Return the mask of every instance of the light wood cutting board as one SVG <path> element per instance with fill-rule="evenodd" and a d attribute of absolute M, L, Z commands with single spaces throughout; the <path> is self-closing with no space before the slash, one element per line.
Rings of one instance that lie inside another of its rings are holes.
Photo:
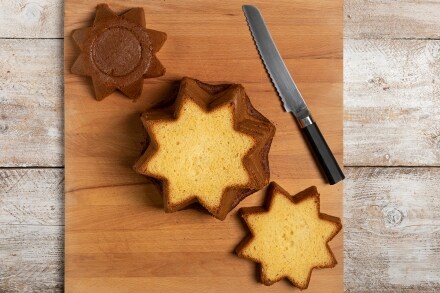
<path fill-rule="evenodd" d="M 295 289 L 286 280 L 267 287 L 258 282 L 256 264 L 233 255 L 233 249 L 246 234 L 234 209 L 223 222 L 199 211 L 191 209 L 169 214 L 163 212 L 161 196 L 148 179 L 135 173 L 131 167 L 140 153 L 143 129 L 138 114 L 169 95 L 176 80 L 186 75 L 211 83 L 230 82 L 243 84 L 254 106 L 277 126 L 277 130 L 270 153 L 271 179 L 293 194 L 311 185 L 316 185 L 321 194 L 321 211 L 342 218 L 342 183 L 331 187 L 325 183 L 295 123 L 289 114 L 284 112 L 256 51 L 241 9 L 242 1 L 108 1 L 109 6 L 118 13 L 137 6 L 145 8 L 147 28 L 167 32 L 168 39 L 158 56 L 168 71 L 162 78 L 145 80 L 142 97 L 134 104 L 117 92 L 100 102 L 94 100 L 90 79 L 70 74 L 70 69 L 79 51 L 71 37 L 73 29 L 89 26 L 92 22 L 98 0 L 65 0 L 65 7 L 65 234 L 65 292 L 289 292 Z M 282 1 L 253 1 L 262 12 L 283 57 L 337 159 L 342 163 L 342 0 L 309 1 L 305 0 Z M 343 292 L 343 236 L 341 232 L 330 244 L 339 264 L 333 269 L 314 270 L 308 292 Z M 258 205 L 263 202 L 263 192 L 258 192 L 241 202 L 238 207 Z"/>

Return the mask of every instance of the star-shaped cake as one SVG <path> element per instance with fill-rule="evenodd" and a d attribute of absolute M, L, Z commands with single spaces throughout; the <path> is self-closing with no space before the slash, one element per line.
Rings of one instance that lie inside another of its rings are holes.
<path fill-rule="evenodd" d="M 145 28 L 145 17 L 143 8 L 134 8 L 119 16 L 114 13 L 106 4 L 99 4 L 97 8 L 95 18 L 92 26 L 74 31 L 73 36 L 75 42 L 81 48 L 81 53 L 71 68 L 72 73 L 91 77 L 93 84 L 96 100 L 102 100 L 117 89 L 129 98 L 135 100 L 140 97 L 143 86 L 143 79 L 162 76 L 166 70 L 155 56 L 167 38 L 165 33 Z"/>
<path fill-rule="evenodd" d="M 149 137 L 150 142 L 145 152 L 133 167 L 138 173 L 158 179 L 161 183 L 164 200 L 164 207 L 167 212 L 173 212 L 197 202 L 217 218 L 223 220 L 226 216 L 243 198 L 265 186 L 269 181 L 268 153 L 275 130 L 275 126 L 252 106 L 242 86 L 235 84 L 211 85 L 185 77 L 181 82 L 179 92 L 173 104 L 165 109 L 160 108 L 144 113 L 141 118 Z"/>
<path fill-rule="evenodd" d="M 268 189 L 265 208 L 255 207 L 241 209 L 242 216 L 251 233 L 238 246 L 236 251 L 239 256 L 249 259 L 260 264 L 261 270 L 261 281 L 266 285 L 270 285 L 284 278 L 288 279 L 297 287 L 301 289 L 307 289 L 313 268 L 330 268 L 336 266 L 336 260 L 328 245 L 329 241 L 339 232 L 342 226 L 339 218 L 320 213 L 319 196 L 317 189 L 313 186 L 295 195 L 291 196 L 277 184 L 272 182 Z"/>

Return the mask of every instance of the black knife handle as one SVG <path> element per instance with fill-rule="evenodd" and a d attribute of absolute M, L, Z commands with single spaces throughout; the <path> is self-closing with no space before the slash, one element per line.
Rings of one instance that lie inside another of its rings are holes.
<path fill-rule="evenodd" d="M 314 155 L 326 177 L 330 185 L 335 184 L 344 179 L 345 177 L 336 160 L 326 142 L 319 129 L 317 125 L 310 116 L 305 119 L 299 121 L 303 133 L 306 138 L 309 145 Z"/>

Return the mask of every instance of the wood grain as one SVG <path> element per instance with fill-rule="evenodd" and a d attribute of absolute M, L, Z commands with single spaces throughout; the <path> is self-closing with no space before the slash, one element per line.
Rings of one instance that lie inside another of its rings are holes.
<path fill-rule="evenodd" d="M 440 170 L 436 168 L 346 168 L 345 199 L 344 203 L 345 215 L 345 274 L 344 281 L 347 292 L 356 292 L 435 291 L 440 289 L 440 281 L 434 268 L 438 258 L 436 251 L 440 242 L 436 222 L 439 207 L 436 184 L 440 179 Z M 0 268 L 0 288 L 7 292 L 31 292 L 40 290 L 46 292 L 60 292 L 62 285 L 62 227 L 57 225 L 62 222 L 62 186 L 63 174 L 62 170 L 42 169 L 44 170 L 1 170 L 0 175 L 0 196 L 1 208 L 0 225 L 2 232 L 0 239 L 2 265 L 6 265 L 8 269 Z M 175 237 L 183 242 L 187 236 L 188 227 L 182 226 L 182 233 L 174 236 L 164 232 L 167 228 L 165 222 L 155 224 L 153 231 L 142 231 L 137 233 L 141 244 L 125 243 L 132 251 L 139 253 L 146 250 L 159 250 L 172 251 L 169 245 Z M 161 277 L 146 278 L 141 276 L 133 278 L 134 282 L 127 287 L 135 291 L 153 285 L 161 286 L 162 291 L 178 288 L 189 281 L 197 282 L 201 277 L 175 277 L 172 284 L 164 283 Z M 220 239 L 212 234 L 205 236 L 196 231 L 191 244 L 184 245 L 183 251 L 191 251 L 194 246 L 204 252 L 214 251 L 227 243 L 234 242 L 227 239 L 233 235 L 227 233 Z M 108 239 L 98 247 L 93 243 L 98 236 L 93 233 L 82 233 L 78 242 L 92 252 L 106 253 L 115 242 L 111 239 L 115 236 L 111 232 L 98 235 L 102 239 Z M 109 287 L 120 281 L 120 276 L 106 279 L 93 278 L 86 283 L 90 288 Z M 110 195 L 104 200 L 108 206 L 117 205 L 125 194 L 119 193 Z M 225 277 L 225 289 L 235 287 L 237 280 L 233 277 Z M 121 222 L 119 239 L 123 239 L 130 231 L 125 231 Z M 203 237 L 210 239 L 213 245 L 203 245 Z M 156 197 L 151 200 L 160 206 L 160 198 Z M 82 200 L 96 201 L 89 196 L 84 196 Z M 55 208 L 58 218 L 54 217 L 51 205 Z M 139 201 L 146 202 L 147 198 L 139 196 Z M 157 241 L 147 244 L 146 239 L 153 239 Z M 140 222 L 139 227 L 152 223 Z M 126 249 L 123 245 L 119 247 L 123 253 Z M 291 189 L 300 188 L 299 182 Z M 75 242 L 73 250 L 77 252 L 77 246 Z M 21 203 L 21 207 L 17 208 L 17 203 Z M 408 266 L 416 270 L 407 270 Z M 136 199 L 131 203 L 136 206 Z M 117 222 L 117 215 L 112 221 Z"/>
<path fill-rule="evenodd" d="M 226 287 L 229 292 L 282 292 L 292 290 L 292 286 L 283 281 L 269 288 L 257 282 L 255 264 L 237 257 L 231 252 L 246 234 L 234 210 L 223 223 L 200 211 L 191 209 L 171 214 L 163 213 L 162 201 L 157 189 L 144 177 L 133 172 L 132 165 L 141 152 L 142 132 L 139 113 L 169 95 L 175 81 L 186 75 L 212 83 L 229 82 L 242 83 L 255 107 L 275 123 L 278 129 L 270 154 L 272 177 L 288 191 L 295 193 L 311 185 L 317 185 L 322 195 L 322 212 L 342 217 L 342 185 L 330 186 L 324 182 L 294 121 L 282 109 L 278 98 L 264 70 L 247 27 L 240 3 L 231 0 L 222 2 L 221 7 L 208 2 L 191 1 L 147 2 L 127 1 L 126 6 L 145 6 L 147 27 L 167 32 L 168 40 L 158 55 L 168 71 L 162 78 L 144 81 L 144 94 L 136 104 L 116 93 L 101 102 L 95 102 L 88 79 L 70 74 L 69 69 L 78 52 L 70 37 L 73 29 L 89 25 L 97 1 L 65 1 L 65 132 L 66 200 L 65 283 L 67 292 L 140 292 L 147 287 L 153 291 L 206 292 L 224 292 Z M 263 12 L 276 39 L 284 39 L 289 35 L 289 41 L 280 41 L 280 49 L 303 93 L 309 100 L 312 111 L 336 156 L 342 158 L 342 3 L 338 1 L 323 1 L 317 6 L 307 1 L 300 0 L 295 2 L 281 1 L 277 5 L 261 2 L 256 3 Z M 335 269 L 314 271 L 309 292 L 342 292 L 342 233 L 330 243 L 339 263 Z M 260 205 L 264 193 L 260 192 L 244 200 L 239 206 Z M 289 17 L 279 17 L 281 11 L 293 11 L 301 16 L 301 20 Z M 125 10 L 124 6 L 109 4 L 119 12 Z"/>
<path fill-rule="evenodd" d="M 1 152 L 0 159 L 0 166 L 7 167 L 46 166 L 63 166 L 63 103 L 63 67 L 61 62 L 62 50 L 62 44 L 60 40 L 6 39 L 0 39 L 0 148 Z"/>
<path fill-rule="evenodd" d="M 434 40 L 440 38 L 437 28 L 440 21 L 438 14 L 440 2 L 436 1 L 365 1 L 347 0 L 344 9 L 345 32 L 344 53 L 344 164 L 349 165 L 379 165 L 387 166 L 406 165 L 419 166 L 423 165 L 438 166 L 440 162 L 438 132 L 439 70 L 439 42 Z M 436 223 L 439 205 L 436 195 L 440 172 L 438 168 L 346 168 L 347 176 L 344 192 L 345 247 L 344 254 L 344 283 L 346 292 L 438 292 L 440 287 L 437 270 L 440 239 Z"/>
<path fill-rule="evenodd" d="M 344 240 L 345 248 L 344 253 L 345 267 L 344 271 L 345 291 L 351 292 L 438 292 L 440 288 L 440 276 L 438 272 L 440 242 L 440 200 L 439 196 L 440 168 L 346 168 L 348 179 L 345 184 L 344 211 L 345 229 Z"/>
<path fill-rule="evenodd" d="M 26 119 L 7 118 L 8 122 L 2 119 L 0 125 L 0 166 L 46 166 L 47 161 L 52 166 L 61 166 L 63 149 L 58 137 L 54 139 L 50 136 L 39 136 L 32 140 L 32 157 L 22 158 L 17 154 L 24 145 L 14 143 L 21 140 L 20 131 L 28 135 L 27 129 L 33 129 L 37 133 L 45 133 L 48 127 L 40 121 L 56 125 L 62 125 L 59 113 L 44 121 L 44 117 L 49 114 L 44 108 L 35 106 L 48 100 L 53 101 L 53 107 L 62 109 L 62 80 L 54 78 L 54 82 L 47 82 L 46 68 L 62 68 L 62 40 L 50 40 L 55 49 L 48 49 L 48 40 L 32 40 L 32 46 L 41 50 L 31 50 L 27 40 L 8 40 L 2 39 L 0 43 L 0 56 L 2 56 L 0 70 L 0 114 L 5 107 L 19 108 Z M 56 226 L 45 226 L 46 240 L 41 240 L 40 226 L 36 226 L 38 233 L 28 233 L 30 227 L 34 226 L 12 224 L 2 221 L 0 226 L 2 230 L 0 250 L 1 257 L 0 266 L 6 263 L 15 270 L 9 271 L 0 270 L 0 292 L 30 292 L 34 291 L 53 292 L 62 292 L 62 269 L 47 270 L 48 264 L 55 262 L 62 263 L 62 252 L 56 255 L 47 256 L 45 247 L 60 247 L 63 236 L 63 231 Z M 346 0 L 344 17 L 345 27 L 345 38 L 365 40 L 368 45 L 368 39 L 422 39 L 439 37 L 438 1 L 422 1 L 412 0 L 396 1 L 376 0 L 372 1 Z M 418 280 L 411 279 L 412 285 L 405 285 L 405 279 L 398 279 L 402 271 L 411 266 L 406 262 L 396 263 L 396 258 L 389 260 L 386 250 L 390 237 L 385 234 L 377 234 L 373 232 L 369 239 L 385 244 L 380 247 L 375 245 L 374 254 L 369 254 L 370 247 L 366 247 L 363 241 L 352 234 L 345 247 L 354 247 L 359 255 L 369 255 L 371 260 L 356 261 L 346 256 L 346 267 L 354 273 L 345 275 L 345 283 L 350 292 L 415 291 L 439 291 L 438 281 L 428 283 L 422 275 Z M 21 1 L 0 1 L 0 38 L 58 38 L 63 36 L 62 24 L 63 18 L 62 1 L 55 0 Z M 302 49 L 297 47 L 294 51 L 284 49 L 292 45 L 291 40 L 276 32 L 272 32 L 283 55 L 288 54 L 296 59 L 311 57 L 332 58 L 340 55 L 339 50 L 328 50 L 336 47 L 340 42 L 327 39 L 331 43 L 328 48 L 319 36 L 309 35 L 306 41 L 309 45 Z M 47 188 L 48 184 L 58 184 L 57 180 L 50 181 L 44 176 L 40 176 L 26 187 L 32 196 L 25 201 L 39 198 L 38 205 L 28 207 L 27 214 L 36 215 L 35 211 L 47 206 L 63 206 L 63 191 L 53 187 Z M 140 277 L 127 287 L 130 291 L 141 291 L 153 285 L 158 286 L 161 291 L 176 291 L 181 285 L 200 282 L 197 277 L 175 277 L 171 284 L 163 282 L 161 277 L 144 278 Z M 423 169 L 422 174 L 411 179 L 411 169 L 405 173 L 406 168 L 386 168 L 384 172 L 377 172 L 377 180 L 385 186 L 392 178 L 395 186 L 402 175 L 409 177 L 406 182 L 415 181 L 425 182 L 420 178 L 428 178 L 435 168 Z M 354 103 L 351 109 L 355 110 L 357 100 L 366 87 L 360 85 L 373 78 L 368 71 L 366 76 L 357 76 L 356 87 L 351 86 L 352 82 L 345 77 L 345 103 Z M 204 35 L 211 43 L 215 42 L 222 49 L 209 52 L 220 59 L 223 51 L 230 52 L 247 59 L 246 50 L 241 50 L 241 46 L 228 46 L 228 42 L 234 40 L 227 37 L 228 32 L 222 32 L 223 42 L 217 38 Z M 375 183 L 365 184 L 363 173 L 358 176 L 350 176 L 357 168 L 349 168 L 346 182 L 352 191 L 356 187 L 358 193 L 369 194 L 370 189 L 377 190 Z M 23 182 L 6 194 L 0 189 L 3 201 L 7 197 L 8 207 L 2 203 L 2 208 L 21 214 L 13 207 L 22 204 L 23 200 L 19 188 Z M 345 41 L 344 45 L 345 71 L 348 59 L 359 64 L 357 69 L 366 74 L 363 70 L 364 59 L 358 62 L 358 56 L 366 56 L 357 53 L 360 49 L 357 43 L 356 50 L 351 50 L 352 43 Z M 412 50 L 400 52 L 394 42 L 384 43 L 380 46 L 381 50 L 392 50 L 401 55 L 393 64 L 399 68 L 404 68 L 405 55 Z M 120 278 L 93 279 L 88 280 L 87 286 L 92 289 L 104 286 L 111 287 L 119 282 Z M 363 265 L 382 267 L 391 261 L 397 273 L 390 278 L 388 274 L 371 270 L 363 271 Z M 354 146 L 350 146 L 351 155 L 345 154 L 345 163 L 354 164 L 364 156 L 368 157 L 372 155 L 363 143 L 359 157 L 352 155 Z M 19 124 L 21 130 L 17 131 L 15 136 L 4 136 L 4 127 L 12 125 Z M 420 245 L 417 251 L 411 251 L 416 256 L 432 253 L 431 245 Z M 168 42 L 164 51 L 170 43 L 174 47 L 181 43 L 180 38 L 189 40 L 188 36 L 175 34 Z M 8 69 L 4 70 L 3 64 L 9 64 L 11 69 L 20 68 L 13 80 L 5 77 Z M 406 79 L 396 82 L 396 86 L 410 90 L 418 87 L 417 83 L 407 84 Z M 420 185 L 419 196 L 424 197 L 435 183 L 427 179 L 430 184 Z M 369 54 L 371 64 L 381 64 L 384 55 Z M 423 67 L 416 66 L 415 75 L 420 77 L 426 74 L 426 61 L 422 61 Z M 238 286 L 225 276 L 226 283 L 222 284 L 225 290 Z M 427 242 L 432 241 L 428 233 L 408 237 L 419 237 Z M 186 50 L 172 50 L 182 59 L 187 57 Z M 17 246 L 22 248 L 19 262 L 13 255 Z M 414 159 L 413 150 L 400 152 L 403 159 L 410 155 Z M 116 8 L 131 7 L 135 1 L 129 0 Z M 373 142 L 374 132 L 366 132 L 366 141 Z M 428 144 L 429 152 L 435 153 L 439 148 L 433 144 Z M 34 54 L 38 54 L 42 67 L 35 66 Z M 385 96 L 390 102 L 396 99 L 400 102 L 397 95 Z M 355 132 L 360 144 L 365 137 L 359 132 Z M 150 9 L 155 7 L 154 3 L 146 2 L 142 4 Z M 184 1 L 173 6 L 183 10 L 185 6 Z M 352 134 L 347 135 L 346 124 L 344 141 L 351 140 Z M 226 2 L 227 7 L 216 7 L 224 12 L 230 9 L 230 5 Z M 15 52 L 7 48 L 10 41 L 14 43 Z M 353 206 L 345 204 L 345 213 L 350 212 Z M 60 170 L 42 169 L 41 172 L 61 172 Z M 39 95 L 35 98 L 31 93 L 37 87 Z M 21 62 L 6 63 L 15 57 Z M 42 215 L 50 215 L 54 212 L 43 210 Z M 305 20 L 300 18 L 295 25 L 300 30 L 300 22 Z M 386 73 L 394 67 L 380 68 Z M 387 140 L 380 140 L 381 145 L 388 146 Z M 194 22 L 203 28 L 206 22 Z M 406 115 L 397 115 L 405 123 Z M 372 120 L 368 120 L 363 124 L 356 124 L 361 128 Z M 173 7 L 167 6 L 160 9 L 170 11 Z M 276 21 L 277 16 L 270 16 L 270 22 Z M 53 290 L 48 288 L 47 284 L 55 284 Z M 54 239 L 54 244 L 46 244 L 49 239 Z M 260 78 L 265 78 L 264 71 L 260 71 Z M 203 289 L 208 292 L 210 288 L 208 283 Z M 377 161 L 382 164 L 383 158 L 378 156 Z M 112 185 L 110 179 L 102 185 Z M 381 201 L 381 197 L 372 197 L 373 200 Z M 380 93 L 380 79 L 376 93 Z M 300 181 L 292 189 L 301 187 Z M 399 201 L 405 201 L 407 197 L 399 197 Z M 181 22 L 175 26 L 176 31 L 180 28 Z M 192 46 L 190 50 L 197 50 L 201 48 Z M 240 62 L 234 61 L 230 66 L 235 66 Z M 203 74 L 211 74 L 211 71 L 205 70 Z M 364 110 L 373 111 L 374 105 L 369 108 Z M 27 270 L 38 271 L 42 273 L 32 273 Z M 17 94 L 18 84 L 22 90 Z M 155 19 L 150 22 L 155 24 L 159 21 Z M 51 54 L 45 54 L 44 50 L 49 50 Z M 421 122 L 415 121 L 414 128 Z M 212 56 L 204 54 L 204 59 Z M 374 103 L 382 103 L 377 98 Z M 420 90 L 425 91 L 427 84 Z M 92 249 L 92 245 L 88 245 L 87 249 Z M 241 14 L 238 9 L 234 14 Z M 405 42 L 400 42 L 405 49 Z M 41 155 L 48 157 L 42 160 Z M 9 173 L 9 169 L 1 172 Z M 416 203 L 412 197 L 410 202 Z M 314 80 L 311 75 L 308 80 Z M 435 214 L 431 219 L 437 219 Z M 346 95 L 349 88 L 351 93 Z M 199 77 L 204 78 L 201 72 Z M 417 162 L 413 165 L 422 165 Z M 382 168 L 373 168 L 380 171 Z M 277 175 L 272 172 L 273 178 Z M 373 275 L 367 272 L 378 273 Z M 313 88 L 313 83 L 308 87 Z M 57 179 L 62 180 L 62 175 Z M 374 202 L 369 204 L 374 207 Z M 418 269 L 422 266 L 419 262 Z M 8 213 L 8 221 L 11 219 Z"/>
<path fill-rule="evenodd" d="M 62 292 L 63 284 L 63 240 L 64 224 L 63 187 L 64 181 L 63 170 L 57 169 L 9 169 L 0 171 L 0 292 Z"/>
<path fill-rule="evenodd" d="M 5 1 L 0 1 L 0 38 L 60 38 L 63 36 L 62 31 L 63 23 L 63 0 L 7 0 Z"/>
<path fill-rule="evenodd" d="M 438 30 L 439 20 L 440 2 L 429 0 L 424 1 L 414 0 L 386 1 L 388 0 L 345 0 L 344 11 L 344 30 L 345 38 L 358 39 L 440 39 L 440 31 Z"/>
<path fill-rule="evenodd" d="M 344 75 L 345 81 L 344 96 L 344 163 L 348 166 L 415 166 L 419 165 L 430 166 L 440 166 L 440 160 L 440 85 L 440 41 L 424 40 L 345 40 L 345 46 Z"/>

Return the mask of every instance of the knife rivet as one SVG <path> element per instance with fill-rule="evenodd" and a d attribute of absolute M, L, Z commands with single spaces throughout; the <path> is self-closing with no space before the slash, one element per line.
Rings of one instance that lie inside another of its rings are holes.
<path fill-rule="evenodd" d="M 386 154 L 385 157 L 386 160 L 389 160 L 390 159 L 390 155 L 388 154 Z"/>

